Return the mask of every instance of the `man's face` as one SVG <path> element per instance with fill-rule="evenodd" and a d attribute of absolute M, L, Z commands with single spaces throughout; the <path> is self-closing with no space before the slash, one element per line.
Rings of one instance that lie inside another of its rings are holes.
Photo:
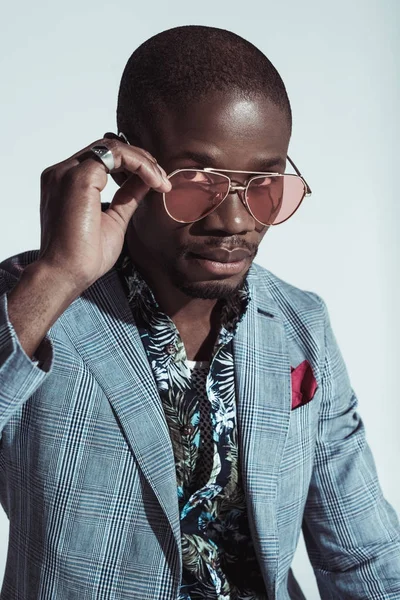
<path fill-rule="evenodd" d="M 262 239 L 268 228 L 256 221 L 246 208 L 236 193 L 230 194 L 216 210 L 199 221 L 189 224 L 177 223 L 166 214 L 160 193 L 151 192 L 140 205 L 133 218 L 128 233 L 128 243 L 133 259 L 151 283 L 155 281 L 180 290 L 189 296 L 201 298 L 223 298 L 241 286 Z M 208 167 L 251 172 L 269 171 L 283 173 L 290 136 L 289 123 L 283 112 L 268 100 L 258 95 L 251 99 L 244 99 L 236 95 L 212 94 L 205 99 L 191 105 L 184 111 L 165 114 L 157 128 L 157 133 L 145 140 L 144 146 L 168 173 L 180 168 Z M 247 250 L 247 256 L 221 269 L 212 259 L 215 251 L 222 248 Z M 232 173 L 231 177 L 235 182 L 244 183 L 250 175 Z"/>

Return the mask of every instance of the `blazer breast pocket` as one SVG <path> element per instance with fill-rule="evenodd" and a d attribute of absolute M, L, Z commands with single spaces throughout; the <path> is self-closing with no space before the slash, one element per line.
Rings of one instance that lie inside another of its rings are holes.
<path fill-rule="evenodd" d="M 291 366 L 291 380 L 292 400 L 291 409 L 294 410 L 308 403 L 313 399 L 318 388 L 317 383 L 310 364 L 307 360 L 305 360 L 296 367 Z"/>

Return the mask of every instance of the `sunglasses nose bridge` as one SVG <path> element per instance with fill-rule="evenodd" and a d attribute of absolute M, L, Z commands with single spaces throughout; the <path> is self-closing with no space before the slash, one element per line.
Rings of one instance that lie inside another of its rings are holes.
<path fill-rule="evenodd" d="M 234 192 L 245 191 L 247 186 L 242 185 L 233 183 L 231 182 L 230 184 L 229 193 Z"/>
<path fill-rule="evenodd" d="M 227 195 L 235 193 L 237 194 L 239 198 L 245 206 L 247 206 L 246 199 L 246 194 L 247 186 L 233 183 L 231 181 L 230 186 Z"/>

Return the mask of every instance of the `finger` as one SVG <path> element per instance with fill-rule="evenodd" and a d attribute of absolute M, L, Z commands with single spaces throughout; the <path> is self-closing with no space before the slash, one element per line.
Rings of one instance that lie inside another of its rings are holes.
<path fill-rule="evenodd" d="M 109 208 L 105 211 L 116 212 L 127 227 L 128 223 L 139 205 L 148 193 L 150 189 L 138 176 L 133 175 L 116 191 Z"/>
<path fill-rule="evenodd" d="M 113 155 L 114 161 L 114 166 L 113 173 L 121 172 L 126 172 L 138 175 L 146 185 L 158 191 L 163 192 L 170 191 L 171 185 L 164 170 L 158 164 L 153 157 L 148 158 L 147 152 L 142 149 L 130 146 L 117 140 L 111 139 L 103 139 L 94 143 L 75 154 L 69 160 L 72 164 L 80 162 L 83 160 L 93 160 L 104 166 L 103 169 L 107 172 L 106 167 L 95 156 L 91 157 L 92 154 L 91 149 L 94 145 L 103 145 L 110 149 Z"/>
<path fill-rule="evenodd" d="M 125 181 L 132 175 L 128 172 L 124 171 L 120 171 L 116 172 L 114 171 L 110 173 L 110 174 L 112 178 L 119 187 L 125 183 Z M 167 174 L 165 170 L 159 165 L 155 159 L 153 159 L 153 161 L 157 167 L 161 172 L 164 178 L 167 179 Z"/>

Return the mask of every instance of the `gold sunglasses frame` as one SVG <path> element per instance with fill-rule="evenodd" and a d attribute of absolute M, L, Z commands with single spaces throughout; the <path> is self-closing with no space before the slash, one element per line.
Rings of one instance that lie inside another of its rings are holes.
<path fill-rule="evenodd" d="M 312 192 L 308 184 L 292 160 L 287 156 L 289 162 L 297 174 L 269 172 L 240 171 L 225 169 L 220 169 L 208 167 L 202 168 L 183 168 L 177 169 L 167 175 L 168 179 L 174 175 L 182 171 L 189 172 L 206 172 L 220 174 L 229 181 L 229 187 L 227 193 L 221 201 L 206 214 L 193 221 L 185 221 L 179 220 L 170 214 L 166 202 L 166 193 L 162 193 L 164 207 L 169 217 L 176 222 L 185 224 L 194 223 L 204 218 L 216 210 L 226 199 L 229 194 L 236 193 L 248 211 L 256 221 L 265 226 L 272 226 L 282 224 L 295 214 L 306 196 L 310 196 Z M 304 193 L 297 207 L 286 219 L 275 224 L 264 223 L 255 217 L 247 201 L 247 191 L 252 181 L 263 176 L 278 177 L 289 176 L 298 178 L 303 182 L 304 188 Z M 247 182 L 246 185 L 240 185 L 233 183 L 231 178 L 224 173 L 246 174 L 253 175 Z M 242 194 L 239 192 L 245 192 Z"/>
<path fill-rule="evenodd" d="M 252 180 L 260 176 L 291 176 L 300 178 L 304 184 L 305 192 L 295 211 L 287 218 L 276 225 L 282 224 L 295 214 L 306 196 L 312 195 L 312 190 L 298 168 L 287 154 L 287 159 L 294 170 L 296 174 L 265 172 L 241 171 L 237 171 L 225 169 L 207 168 L 187 168 L 177 169 L 166 176 L 169 178 L 180 171 L 197 171 L 212 172 L 224 174 L 225 173 L 248 174 L 255 175 L 247 182 L 246 186 L 236 185 L 232 185 L 232 179 L 228 176 L 224 175 L 229 181 L 230 185 L 227 193 L 220 203 L 215 206 L 210 212 L 194 221 L 180 221 L 171 215 L 167 209 L 165 197 L 166 193 L 162 194 L 163 198 L 163 202 L 165 210 L 170 218 L 179 223 L 187 224 L 196 222 L 204 218 L 210 214 L 222 204 L 230 193 L 234 192 L 238 193 L 238 196 L 248 211 L 253 217 L 258 222 L 265 226 L 272 226 L 275 224 L 264 224 L 255 217 L 250 208 L 247 202 L 247 190 Z M 129 145 L 131 144 L 123 132 L 119 132 L 118 135 L 123 141 Z M 241 191 L 245 192 L 242 199 L 239 193 Z"/>

